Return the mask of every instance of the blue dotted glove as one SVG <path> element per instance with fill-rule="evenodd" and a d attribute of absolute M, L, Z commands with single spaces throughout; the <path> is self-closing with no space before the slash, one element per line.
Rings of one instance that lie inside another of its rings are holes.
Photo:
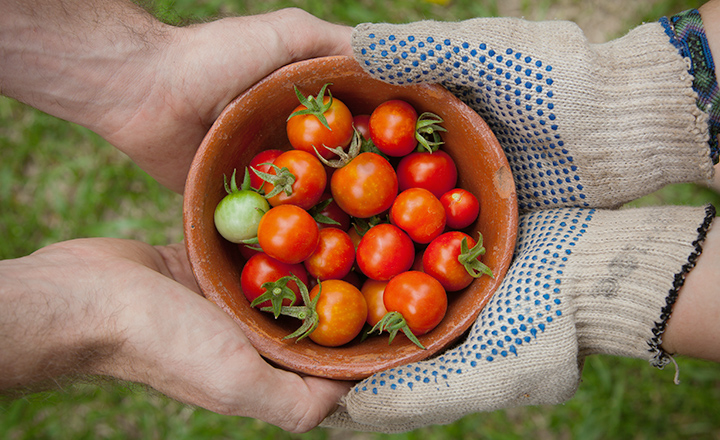
<path fill-rule="evenodd" d="M 531 22 L 509 18 L 481 18 L 458 23 L 420 22 L 405 25 L 359 24 L 353 35 L 354 53 L 361 65 L 374 77 L 395 84 L 440 83 L 473 108 L 486 120 L 504 148 L 515 177 L 520 210 L 566 206 L 591 207 L 615 207 L 660 188 L 668 183 L 705 181 L 712 177 L 708 116 L 700 109 L 687 62 L 673 44 L 672 31 L 668 24 L 653 23 L 642 25 L 620 39 L 601 45 L 589 44 L 580 29 L 571 22 Z"/>
<path fill-rule="evenodd" d="M 396 84 L 439 82 L 483 116 L 502 144 L 515 176 L 521 212 L 515 259 L 497 292 L 480 314 L 464 342 L 435 358 L 378 373 L 359 383 L 345 398 L 341 409 L 325 421 L 323 425 L 370 431 L 401 432 L 428 425 L 449 423 L 467 414 L 522 405 L 553 404 L 568 400 L 576 390 L 586 355 L 598 353 L 647 359 L 651 364 L 662 368 L 670 359 L 660 348 L 662 334 L 685 275 L 692 268 L 715 213 L 713 207 L 674 207 L 608 210 L 672 182 L 700 181 L 711 177 L 715 153 L 710 119 L 697 94 L 691 67 L 669 21 L 640 26 L 621 39 L 602 45 L 590 45 L 575 24 L 564 22 L 534 23 L 515 19 L 495 18 L 453 23 L 421 22 L 404 25 L 366 24 L 357 27 L 352 38 L 356 57 L 367 72 L 379 79 Z"/>
<path fill-rule="evenodd" d="M 377 373 L 356 385 L 344 399 L 342 409 L 325 421 L 323 425 L 370 431 L 394 432 L 405 431 L 428 425 L 449 423 L 467 414 L 523 405 L 556 404 L 569 399 L 576 390 L 585 356 L 596 353 L 643 358 L 658 366 L 666 364 L 669 358 L 659 347 L 665 324 L 685 274 L 692 268 L 707 230 L 714 216 L 712 207 L 661 207 L 626 210 L 604 210 L 569 208 L 534 212 L 521 216 L 516 258 L 499 289 L 482 311 L 464 342 L 436 358 Z"/>

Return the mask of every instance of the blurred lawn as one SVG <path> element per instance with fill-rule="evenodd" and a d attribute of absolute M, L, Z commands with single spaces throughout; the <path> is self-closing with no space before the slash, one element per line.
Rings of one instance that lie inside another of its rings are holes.
<path fill-rule="evenodd" d="M 672 366 L 664 371 L 652 369 L 644 361 L 597 356 L 587 360 L 582 384 L 575 397 L 563 406 L 512 409 L 489 414 L 470 415 L 453 424 L 399 435 L 355 434 L 319 429 L 303 435 L 291 435 L 259 421 L 219 415 L 187 407 L 129 384 L 79 385 L 58 391 L 37 394 L 12 402 L 0 402 L 0 439 L 347 439 L 522 439 L 527 438 L 636 439 L 720 439 L 720 365 L 684 359 L 679 360 L 682 385 L 674 386 Z M 161 187 L 126 158 L 94 134 L 0 96 L 0 259 L 23 256 L 48 243 L 84 236 L 106 236 L 141 239 L 157 245 L 181 240 L 181 197 Z M 222 15 L 253 14 L 288 6 L 298 6 L 326 20 L 351 24 L 367 21 L 401 22 L 427 18 L 450 20 L 493 15 L 514 15 L 534 19 L 572 19 L 595 35 L 615 38 L 637 23 L 702 5 L 702 1 L 676 0 L 536 0 L 335 0 L 267 0 L 261 3 L 241 0 L 160 0 L 153 8 L 167 22 L 178 24 Z M 632 204 L 720 204 L 717 193 L 695 185 L 673 185 Z"/>

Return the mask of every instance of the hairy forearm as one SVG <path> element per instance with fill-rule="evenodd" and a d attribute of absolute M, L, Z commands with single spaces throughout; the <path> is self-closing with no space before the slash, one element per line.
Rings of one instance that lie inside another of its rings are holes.
<path fill-rule="evenodd" d="M 75 297 L 61 287 L 83 277 L 82 273 L 61 270 L 62 266 L 42 255 L 32 255 L 20 259 L 0 261 L 0 372 L 0 393 L 36 388 L 49 380 L 55 381 L 64 376 L 90 373 L 94 364 L 114 352 L 119 343 L 110 336 L 111 320 L 98 320 L 98 310 L 104 304 L 93 303 L 81 295 L 79 288 Z"/>
<path fill-rule="evenodd" d="M 0 76 L 0 91 L 4 94 L 55 116 L 93 128 L 105 112 L 118 104 L 116 99 L 134 99 L 135 95 L 148 92 L 143 86 L 155 57 L 159 56 L 169 28 L 156 20 L 132 2 L 124 0 L 104 0 L 93 2 L 73 0 L 0 0 Z"/>

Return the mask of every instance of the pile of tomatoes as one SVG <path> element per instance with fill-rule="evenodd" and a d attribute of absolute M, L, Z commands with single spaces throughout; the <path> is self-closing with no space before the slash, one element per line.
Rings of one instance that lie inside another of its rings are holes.
<path fill-rule="evenodd" d="M 348 343 L 364 331 L 388 332 L 391 340 L 400 330 L 422 348 L 416 337 L 430 331 L 442 321 L 447 309 L 447 293 L 466 288 L 476 277 L 493 274 L 480 260 L 485 251 L 480 233 L 476 238 L 464 232 L 479 216 L 479 202 L 473 194 L 457 186 L 457 168 L 452 158 L 442 150 L 442 118 L 430 113 L 418 114 L 411 104 L 401 100 L 389 100 L 376 107 L 370 115 L 354 115 L 342 101 L 333 97 L 325 84 L 315 97 L 295 92 L 300 102 L 285 123 L 291 150 L 269 149 L 252 158 L 238 188 L 235 173 L 225 185 L 228 195 L 216 206 L 215 225 L 223 237 L 239 245 L 246 261 L 241 274 L 241 288 L 251 305 L 278 316 L 298 317 L 303 323 L 289 338 L 308 338 L 323 346 L 338 346 Z"/>

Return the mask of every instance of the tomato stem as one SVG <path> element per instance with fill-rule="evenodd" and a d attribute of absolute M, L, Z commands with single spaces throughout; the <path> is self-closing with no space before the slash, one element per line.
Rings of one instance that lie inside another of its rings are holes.
<path fill-rule="evenodd" d="M 472 277 L 477 278 L 483 275 L 487 275 L 494 279 L 494 274 L 490 268 L 479 260 L 479 257 L 485 254 L 486 250 L 483 245 L 483 239 L 482 234 L 478 231 L 479 238 L 475 246 L 471 249 L 469 249 L 466 236 L 461 240 L 461 252 L 457 260 L 464 266 L 467 271 Z"/>
<path fill-rule="evenodd" d="M 331 148 L 324 146 L 327 149 L 336 154 L 340 158 L 332 161 L 324 158 L 314 145 L 313 147 L 319 159 L 326 165 L 333 168 L 341 168 L 349 163 L 360 154 L 362 146 L 362 137 L 358 131 L 353 127 L 354 133 L 349 148 L 346 153 L 342 147 Z"/>
<path fill-rule="evenodd" d="M 280 168 L 271 163 L 268 163 L 276 173 L 274 174 L 259 171 L 251 167 L 250 169 L 265 182 L 272 184 L 274 189 L 263 196 L 269 199 L 283 192 L 288 196 L 292 195 L 293 191 L 292 187 L 296 180 L 296 178 L 287 167 Z"/>
<path fill-rule="evenodd" d="M 248 168 L 246 166 L 243 181 L 240 187 L 237 186 L 236 179 L 236 175 L 237 169 L 234 169 L 228 185 L 228 181 L 227 176 L 223 173 L 224 183 L 224 187 L 227 193 L 230 194 L 238 192 L 242 190 L 246 190 L 257 191 L 251 187 L 251 180 Z"/>
<path fill-rule="evenodd" d="M 327 90 L 329 99 L 326 105 L 324 102 L 324 95 L 327 88 L 332 83 L 326 83 L 321 89 L 316 98 L 309 94 L 306 98 L 294 84 L 295 94 L 302 105 L 306 107 L 306 109 L 297 111 L 291 114 L 288 118 L 288 120 L 297 115 L 314 115 L 328 130 L 332 131 L 328 123 L 324 113 L 329 110 L 332 104 L 333 100 L 331 92 Z"/>
<path fill-rule="evenodd" d="M 260 252 L 262 252 L 263 251 L 259 244 L 259 240 L 257 236 L 247 239 L 241 240 L 237 243 L 245 245 L 249 248 Z"/>
<path fill-rule="evenodd" d="M 297 300 L 295 292 L 289 287 L 287 285 L 289 281 L 294 280 L 289 276 L 285 276 L 274 282 L 266 282 L 261 285 L 265 292 L 253 300 L 250 305 L 254 307 L 269 300 L 271 304 L 270 308 L 276 320 L 280 315 L 284 300 L 289 298 L 290 302 L 290 306 L 293 306 Z"/>
<path fill-rule="evenodd" d="M 416 132 L 415 137 L 419 144 L 417 150 L 421 152 L 425 150 L 431 153 L 438 150 L 440 146 L 444 143 L 440 134 L 442 132 L 448 131 L 440 125 L 445 121 L 435 113 L 425 112 L 418 117 L 416 124 Z"/>
<path fill-rule="evenodd" d="M 402 331 L 412 342 L 422 349 L 426 349 L 412 332 L 409 327 L 405 319 L 400 312 L 394 311 L 386 313 L 368 333 L 388 331 L 389 333 L 389 339 L 388 344 L 391 344 L 397 334 L 398 331 Z"/>
<path fill-rule="evenodd" d="M 310 335 L 317 327 L 319 323 L 319 316 L 316 309 L 317 303 L 322 292 L 322 285 L 320 285 L 318 293 L 311 301 L 307 287 L 296 275 L 292 274 L 284 278 L 288 278 L 293 280 L 299 288 L 304 305 L 298 306 L 282 306 L 280 310 L 279 314 L 296 318 L 303 321 L 302 325 L 294 332 L 284 337 L 283 339 L 297 338 L 296 342 Z M 272 311 L 272 307 L 265 307 L 260 310 L 267 311 Z"/>

